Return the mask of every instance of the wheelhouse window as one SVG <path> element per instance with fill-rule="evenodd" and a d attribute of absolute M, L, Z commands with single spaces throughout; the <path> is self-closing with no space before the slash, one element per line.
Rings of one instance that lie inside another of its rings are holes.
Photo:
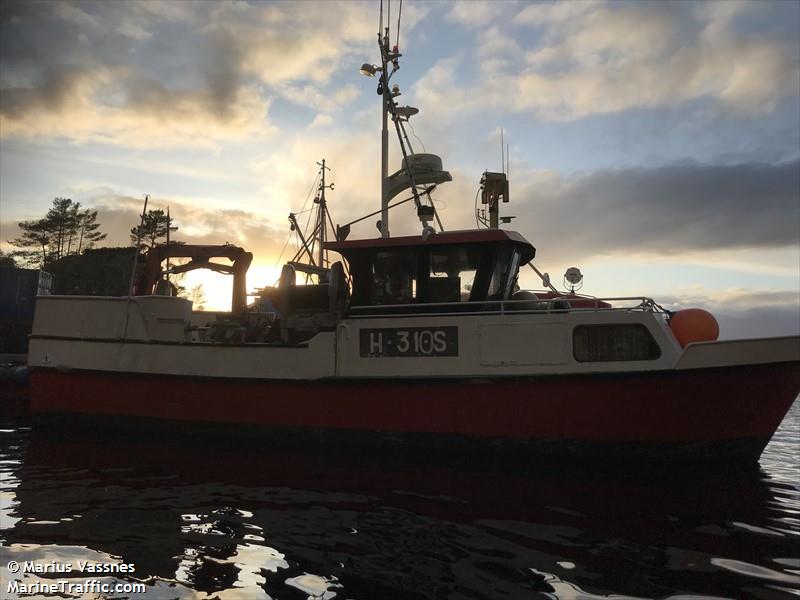
<path fill-rule="evenodd" d="M 416 298 L 417 288 L 416 284 L 418 267 L 413 252 L 392 250 L 376 252 L 371 263 L 371 285 L 369 297 L 371 304 L 404 304 L 412 302 Z"/>
<path fill-rule="evenodd" d="M 475 277 L 481 262 L 485 249 L 476 247 L 460 246 L 459 247 L 435 248 L 430 251 L 427 287 L 427 302 L 457 302 L 469 300 L 470 292 L 474 285 Z"/>
<path fill-rule="evenodd" d="M 642 360 L 655 360 L 661 356 L 660 348 L 646 327 L 641 324 L 612 324 L 608 325 L 580 325 L 575 327 L 573 331 L 573 354 L 575 359 L 580 362 L 635 361 Z"/>
<path fill-rule="evenodd" d="M 508 299 L 514 290 L 522 253 L 513 243 L 504 241 L 457 244 L 360 249 L 347 254 L 352 280 L 352 306 L 378 306 L 412 304 L 456 304 Z"/>

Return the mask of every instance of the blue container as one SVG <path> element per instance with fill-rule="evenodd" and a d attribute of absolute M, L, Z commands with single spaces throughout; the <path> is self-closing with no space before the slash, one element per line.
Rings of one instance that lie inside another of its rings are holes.
<path fill-rule="evenodd" d="M 3 267 L 0 270 L 0 319 L 6 319 L 32 321 L 35 307 L 35 300 L 37 295 L 50 295 L 53 279 L 51 274 L 40 270 Z"/>
<path fill-rule="evenodd" d="M 41 270 L 0 267 L 0 353 L 25 354 L 28 348 L 28 336 L 31 332 L 36 300 L 37 295 L 50 295 L 54 276 Z"/>

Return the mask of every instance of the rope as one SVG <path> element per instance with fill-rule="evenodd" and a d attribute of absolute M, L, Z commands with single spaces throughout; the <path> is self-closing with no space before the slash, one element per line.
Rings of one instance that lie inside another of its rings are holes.
<path fill-rule="evenodd" d="M 422 146 L 423 152 L 427 152 L 423 142 L 422 141 L 417 135 L 412 124 L 411 125 L 410 117 L 406 122 L 409 126 L 412 131 L 412 134 L 415 138 L 420 144 Z"/>

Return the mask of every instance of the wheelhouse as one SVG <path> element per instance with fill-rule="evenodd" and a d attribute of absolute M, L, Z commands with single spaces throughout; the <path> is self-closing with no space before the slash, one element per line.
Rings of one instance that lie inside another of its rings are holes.
<path fill-rule="evenodd" d="M 504 230 L 478 230 L 437 233 L 426 237 L 412 236 L 380 239 L 331 242 L 325 245 L 327 249 L 340 253 L 348 263 L 351 280 L 350 306 L 354 309 L 379 306 L 450 304 L 457 308 L 460 303 L 468 303 L 509 300 L 516 289 L 519 267 L 529 262 L 535 255 L 535 248 L 518 233 Z"/>

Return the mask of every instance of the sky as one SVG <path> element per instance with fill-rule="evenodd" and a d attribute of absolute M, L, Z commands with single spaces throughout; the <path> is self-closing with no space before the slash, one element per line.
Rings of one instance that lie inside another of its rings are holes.
<path fill-rule="evenodd" d="M 800 3 L 791 1 L 717 2 L 416 2 L 404 0 L 397 30 L 399 0 L 383 7 L 403 56 L 393 80 L 401 89 L 400 103 L 420 108 L 408 131 L 414 151 L 439 154 L 454 180 L 434 191 L 434 200 L 447 230 L 475 227 L 474 203 L 481 172 L 501 169 L 501 131 L 509 151 L 510 202 L 501 211 L 516 218 L 507 227 L 521 232 L 537 249 L 536 265 L 560 286 L 565 268 L 579 266 L 585 277 L 582 291 L 597 296 L 645 295 L 670 308 L 701 306 L 717 315 L 724 338 L 800 334 Z M 294 251 L 286 217 L 306 205 L 320 159 L 326 159 L 335 188 L 326 195 L 335 223 L 346 223 L 380 208 L 380 103 L 375 81 L 358 74 L 361 63 L 378 63 L 379 2 L 146 2 L 5 2 L 0 5 L 0 248 L 7 252 L 20 220 L 41 218 L 55 197 L 68 197 L 96 210 L 109 245 L 126 245 L 147 193 L 152 208 L 169 208 L 179 228 L 174 238 L 190 243 L 234 243 L 257 255 L 248 275 L 249 290 L 273 283 L 283 260 Z M 193 272 L 188 284 L 204 283 L 210 308 L 228 308 L 230 283 L 223 275 Z M 407 204 L 391 211 L 392 235 L 418 234 L 421 226 Z M 354 226 L 349 239 L 377 237 L 373 218 Z M 400 152 L 391 138 L 390 173 L 399 168 Z M 531 272 L 522 286 L 541 287 Z"/>

